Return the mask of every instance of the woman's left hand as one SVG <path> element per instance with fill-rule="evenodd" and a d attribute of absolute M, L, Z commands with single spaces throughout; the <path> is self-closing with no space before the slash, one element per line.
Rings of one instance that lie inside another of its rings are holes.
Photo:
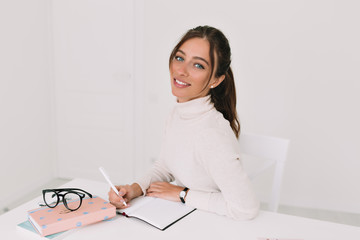
<path fill-rule="evenodd" d="M 160 198 L 172 201 L 180 202 L 179 193 L 185 188 L 183 187 L 171 184 L 167 182 L 155 182 L 151 184 L 147 190 L 146 194 L 147 196 Z"/>

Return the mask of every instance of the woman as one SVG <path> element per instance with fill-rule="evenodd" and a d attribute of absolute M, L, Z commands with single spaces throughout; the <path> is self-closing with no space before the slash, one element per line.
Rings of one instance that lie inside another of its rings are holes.
<path fill-rule="evenodd" d="M 110 202 L 118 208 L 127 208 L 121 201 L 128 202 L 137 197 L 143 195 L 181 202 L 201 210 L 205 210 L 236 219 L 252 219 L 257 215 L 259 204 L 252 189 L 251 183 L 243 169 L 239 156 L 237 141 L 240 129 L 236 111 L 236 91 L 231 66 L 231 54 L 228 41 L 220 30 L 207 26 L 200 26 L 187 32 L 173 50 L 170 56 L 169 65 L 172 94 L 177 97 L 177 102 L 167 122 L 159 160 L 155 164 L 148 175 L 131 185 L 117 186 L 123 200 L 110 189 L 109 196 Z M 169 183 L 176 180 L 176 185 Z"/>

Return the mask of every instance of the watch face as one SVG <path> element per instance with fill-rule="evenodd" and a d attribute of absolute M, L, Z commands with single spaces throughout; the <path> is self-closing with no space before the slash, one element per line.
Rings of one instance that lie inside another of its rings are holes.
<path fill-rule="evenodd" d="M 181 191 L 180 193 L 180 197 L 182 197 L 182 199 L 185 195 L 185 191 Z"/>

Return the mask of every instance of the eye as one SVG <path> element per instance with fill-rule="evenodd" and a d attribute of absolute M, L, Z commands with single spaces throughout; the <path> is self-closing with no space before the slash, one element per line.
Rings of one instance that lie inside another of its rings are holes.
<path fill-rule="evenodd" d="M 174 59 L 177 61 L 184 61 L 184 59 L 183 58 L 179 56 L 175 56 Z"/>
<path fill-rule="evenodd" d="M 198 63 L 197 62 L 194 66 L 197 68 L 201 69 L 205 69 L 204 66 Z"/>

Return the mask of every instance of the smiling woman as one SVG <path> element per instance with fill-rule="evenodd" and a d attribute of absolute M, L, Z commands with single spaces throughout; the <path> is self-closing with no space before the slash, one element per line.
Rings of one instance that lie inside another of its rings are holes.
<path fill-rule="evenodd" d="M 188 31 L 172 51 L 169 61 L 170 80 L 173 95 L 177 98 L 177 102 L 167 121 L 159 159 L 149 173 L 132 185 L 116 186 L 122 197 L 117 196 L 112 189 L 109 193 L 109 201 L 119 208 L 126 208 L 121 201 L 128 202 L 141 195 L 145 195 L 180 202 L 195 208 L 228 216 L 235 219 L 251 219 L 255 217 L 259 209 L 259 204 L 252 189 L 251 184 L 242 166 L 239 156 L 237 139 L 240 129 L 236 112 L 236 97 L 234 81 L 230 63 L 231 51 L 226 37 L 218 29 L 207 26 L 201 26 Z M 174 180 L 176 185 L 172 184 Z"/>

